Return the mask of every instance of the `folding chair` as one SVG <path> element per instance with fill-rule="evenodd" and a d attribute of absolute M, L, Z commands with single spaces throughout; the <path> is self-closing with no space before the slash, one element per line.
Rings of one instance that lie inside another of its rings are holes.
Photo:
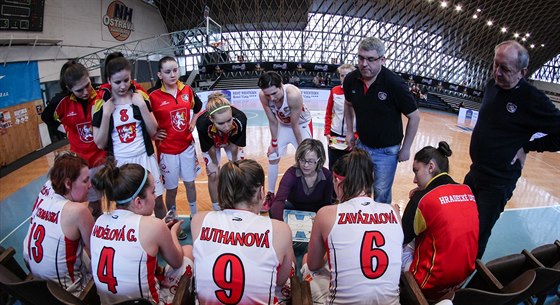
<path fill-rule="evenodd" d="M 293 305 L 313 305 L 313 301 L 309 282 L 304 280 L 302 281 L 296 276 L 292 276 L 290 279 L 291 290 L 292 296 L 291 300 Z"/>
<path fill-rule="evenodd" d="M 171 305 L 195 305 L 195 298 L 193 288 L 193 278 L 185 276 L 182 276 L 178 284 L 177 290 L 174 298 Z"/>
<path fill-rule="evenodd" d="M 99 297 L 97 293 L 94 281 L 90 280 L 84 289 L 81 293 L 79 297 L 74 296 L 74 295 L 66 290 L 56 283 L 51 281 L 47 282 L 47 287 L 50 293 L 60 302 L 67 305 L 85 305 L 89 304 L 93 305 L 96 304 L 100 304 Z"/>
<path fill-rule="evenodd" d="M 23 280 L 3 265 L 0 265 L 0 287 L 8 293 L 25 304 L 38 305 L 48 304 L 51 305 L 63 305 L 63 303 L 59 302 L 48 290 L 46 281 L 42 280 L 31 279 Z"/>

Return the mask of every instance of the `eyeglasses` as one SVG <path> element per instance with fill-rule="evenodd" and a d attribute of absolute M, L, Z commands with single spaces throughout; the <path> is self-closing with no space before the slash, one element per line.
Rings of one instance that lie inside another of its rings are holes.
<path fill-rule="evenodd" d="M 367 57 L 367 58 L 360 55 L 358 55 L 358 61 L 363 62 L 365 59 L 368 63 L 372 63 L 384 57 L 383 55 L 378 57 Z"/>
<path fill-rule="evenodd" d="M 320 159 L 314 160 L 307 160 L 303 158 L 302 158 L 298 160 L 301 166 L 302 165 L 312 165 L 312 166 L 317 164 L 319 160 Z"/>

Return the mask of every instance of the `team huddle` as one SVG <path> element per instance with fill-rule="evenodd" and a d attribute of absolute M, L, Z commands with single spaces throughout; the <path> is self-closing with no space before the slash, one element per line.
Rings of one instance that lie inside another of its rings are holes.
<path fill-rule="evenodd" d="M 68 137 L 71 152 L 58 155 L 33 208 L 28 233 L 24 241 L 24 257 L 34 277 L 54 281 L 77 296 L 93 278 L 102 304 L 115 304 L 129 299 L 144 298 L 156 304 L 170 304 L 181 276 L 193 277 L 199 304 L 282 304 L 290 299 L 289 279 L 298 267 L 304 279 L 310 282 L 314 304 L 399 304 L 399 279 L 402 271 L 411 272 L 427 298 L 435 302 L 460 286 L 474 270 L 476 258 L 481 256 L 490 232 L 479 245 L 482 214 L 474 188 L 454 181 L 448 174 L 451 149 L 445 141 L 422 149 L 413 155 L 414 188 L 404 212 L 391 205 L 391 190 L 398 162 L 410 159 L 410 149 L 420 121 L 419 110 L 404 80 L 383 66 L 385 47 L 379 39 L 367 38 L 359 44 L 357 67 L 343 64 L 338 70 L 342 84 L 333 88 L 327 106 L 324 135 L 328 138 L 328 155 L 321 141 L 312 138 L 312 120 L 298 87 L 284 83 L 277 72 L 264 72 L 259 79 L 259 98 L 269 123 L 271 141 L 267 150 L 268 178 L 265 190 L 265 171 L 259 163 L 244 156 L 247 133 L 247 116 L 219 92 L 210 94 L 205 107 L 192 88 L 180 82 L 176 58 L 165 57 L 160 60 L 158 75 L 162 85 L 147 93 L 131 79 L 131 64 L 119 53 L 110 54 L 105 61 L 105 83 L 96 92 L 91 85 L 87 68 L 74 61 L 67 62 L 61 70 L 60 81 L 67 94 L 47 107 L 42 119 L 51 126 L 62 125 Z M 297 266 L 290 227 L 283 221 L 283 209 L 315 212 L 309 243 L 301 266 Z M 192 245 L 181 245 L 178 238 L 182 222 L 164 221 L 168 210 L 175 210 L 179 178 L 184 183 L 191 213 Z M 196 128 L 206 171 L 212 211 L 197 211 L 195 180 L 200 169 L 193 134 Z M 296 148 L 294 163 L 284 174 L 276 190 L 280 158 L 285 156 L 289 143 Z M 524 147 L 526 151 L 547 148 L 546 139 Z M 222 148 L 230 162 L 221 164 Z M 473 163 L 472 174 L 484 175 Z M 513 45 L 504 45 L 502 51 L 510 51 Z M 483 107 L 479 119 L 484 121 L 486 117 Z M 403 131 L 402 116 L 408 120 Z M 559 134 L 551 125 L 550 133 Z"/>

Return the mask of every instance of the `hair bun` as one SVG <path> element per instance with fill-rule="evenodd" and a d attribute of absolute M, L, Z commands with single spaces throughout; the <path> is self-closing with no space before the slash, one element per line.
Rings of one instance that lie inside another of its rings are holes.
<path fill-rule="evenodd" d="M 452 151 L 450 148 L 449 144 L 445 141 L 440 141 L 438 144 L 438 151 L 440 151 L 445 157 L 449 157 L 452 155 Z"/>

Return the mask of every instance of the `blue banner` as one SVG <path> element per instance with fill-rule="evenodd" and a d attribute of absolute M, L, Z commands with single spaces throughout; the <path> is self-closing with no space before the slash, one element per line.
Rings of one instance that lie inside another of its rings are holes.
<path fill-rule="evenodd" d="M 41 94 L 38 69 L 38 63 L 35 61 L 30 61 L 29 63 L 25 62 L 8 63 L 5 67 L 2 63 L 0 66 L 0 109 L 34 100 L 41 99 Z"/>

